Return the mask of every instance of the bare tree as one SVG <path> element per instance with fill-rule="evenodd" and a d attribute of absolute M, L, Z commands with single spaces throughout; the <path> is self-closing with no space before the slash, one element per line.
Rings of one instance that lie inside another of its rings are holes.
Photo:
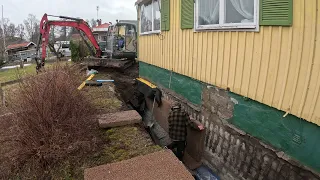
<path fill-rule="evenodd" d="M 48 46 L 51 52 L 53 52 L 60 61 L 60 56 L 61 56 L 59 52 L 62 46 L 61 42 L 58 47 L 58 49 L 55 48 L 56 40 L 56 33 L 57 35 L 60 31 L 60 29 L 55 26 L 51 26 L 50 28 L 49 41 Z"/>
<path fill-rule="evenodd" d="M 13 23 L 9 23 L 11 24 L 7 26 L 7 30 L 8 38 L 10 39 L 14 39 L 16 34 L 16 29 L 14 24 Z"/>
<path fill-rule="evenodd" d="M 69 33 L 68 31 L 67 39 L 70 41 L 72 37 L 73 34 L 79 34 L 79 30 L 77 30 L 77 29 L 72 27 L 72 29 L 71 27 Z"/>
<path fill-rule="evenodd" d="M 62 26 L 60 32 L 60 40 L 65 41 L 66 41 L 67 37 L 67 27 L 66 26 Z"/>
<path fill-rule="evenodd" d="M 16 33 L 16 37 L 17 36 L 21 39 L 19 40 L 23 40 L 23 39 L 25 35 L 24 28 L 23 24 L 18 24 L 16 27 L 16 31 L 15 29 Z"/>
<path fill-rule="evenodd" d="M 2 21 L 0 21 L 0 24 L 2 25 L 3 22 L 3 28 L 2 30 L 2 26 L 0 26 L 1 32 L 1 37 L 3 35 L 2 31 L 4 31 L 5 36 L 8 37 L 9 36 L 8 32 L 8 28 L 10 21 L 8 18 L 4 18 L 2 23 Z"/>
<path fill-rule="evenodd" d="M 40 35 L 40 22 L 36 22 L 34 25 L 34 33 L 32 39 L 33 39 L 32 42 L 37 42 Z"/>
<path fill-rule="evenodd" d="M 31 42 L 36 42 L 37 38 L 37 35 L 39 35 L 39 21 L 36 17 L 35 15 L 31 14 L 29 14 L 27 19 L 25 20 L 24 21 L 24 22 L 26 33 L 28 40 L 33 41 Z"/>
<path fill-rule="evenodd" d="M 90 24 L 92 28 L 96 27 L 97 25 L 97 21 L 93 19 L 91 19 Z"/>

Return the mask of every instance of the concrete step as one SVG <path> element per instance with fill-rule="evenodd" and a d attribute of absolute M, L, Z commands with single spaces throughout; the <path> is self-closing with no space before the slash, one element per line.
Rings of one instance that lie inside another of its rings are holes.
<path fill-rule="evenodd" d="M 142 120 L 142 118 L 137 111 L 133 110 L 129 110 L 131 111 L 124 111 L 113 113 L 106 114 L 100 115 L 98 117 L 99 127 L 102 128 L 109 128 L 123 126 L 127 125 L 140 123 Z"/>
<path fill-rule="evenodd" d="M 87 180 L 195 180 L 190 173 L 185 167 L 175 156 L 170 150 L 163 150 L 158 152 L 157 152 L 143 156 L 139 156 L 131 159 L 118 162 L 95 167 L 84 170 L 84 179 Z"/>

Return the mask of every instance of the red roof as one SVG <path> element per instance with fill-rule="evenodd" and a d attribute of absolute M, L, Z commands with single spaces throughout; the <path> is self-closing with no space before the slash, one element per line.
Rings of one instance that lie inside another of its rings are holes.
<path fill-rule="evenodd" d="M 72 34 L 71 38 L 72 37 L 73 38 L 77 38 L 81 37 L 80 34 Z"/>
<path fill-rule="evenodd" d="M 27 47 L 32 44 L 35 44 L 32 42 L 24 42 L 26 43 L 14 44 L 7 46 L 7 49 L 9 49 L 7 50 L 20 48 Z"/>
<path fill-rule="evenodd" d="M 109 23 L 105 23 L 100 25 L 99 25 L 93 28 L 107 28 L 111 25 Z"/>

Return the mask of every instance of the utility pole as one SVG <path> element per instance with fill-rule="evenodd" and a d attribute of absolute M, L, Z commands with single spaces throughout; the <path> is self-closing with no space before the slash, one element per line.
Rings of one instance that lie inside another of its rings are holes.
<path fill-rule="evenodd" d="M 4 52 L 4 56 L 5 60 L 7 60 L 6 57 L 6 42 L 5 38 L 6 40 L 4 29 L 4 24 L 3 9 L 3 4 L 2 7 L 2 26 L 3 38 Z"/>
<path fill-rule="evenodd" d="M 97 11 L 97 20 L 99 20 L 98 14 L 99 10 L 99 6 L 96 7 Z"/>

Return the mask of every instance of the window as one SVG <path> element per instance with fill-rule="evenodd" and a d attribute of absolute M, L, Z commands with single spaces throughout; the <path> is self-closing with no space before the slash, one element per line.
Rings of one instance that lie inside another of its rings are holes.
<path fill-rule="evenodd" d="M 196 15 L 195 19 L 196 23 L 196 30 L 209 29 L 231 29 L 235 28 L 252 29 L 258 28 L 258 23 L 257 19 L 258 13 L 258 0 L 196 0 Z"/>
<path fill-rule="evenodd" d="M 62 43 L 61 48 L 69 48 L 70 44 L 63 44 Z"/>
<path fill-rule="evenodd" d="M 140 19 L 141 25 L 140 29 L 141 33 L 142 34 L 159 33 L 160 31 L 160 23 L 161 19 L 160 6 L 161 3 L 160 0 L 153 0 L 148 3 L 141 6 L 141 15 Z"/>

